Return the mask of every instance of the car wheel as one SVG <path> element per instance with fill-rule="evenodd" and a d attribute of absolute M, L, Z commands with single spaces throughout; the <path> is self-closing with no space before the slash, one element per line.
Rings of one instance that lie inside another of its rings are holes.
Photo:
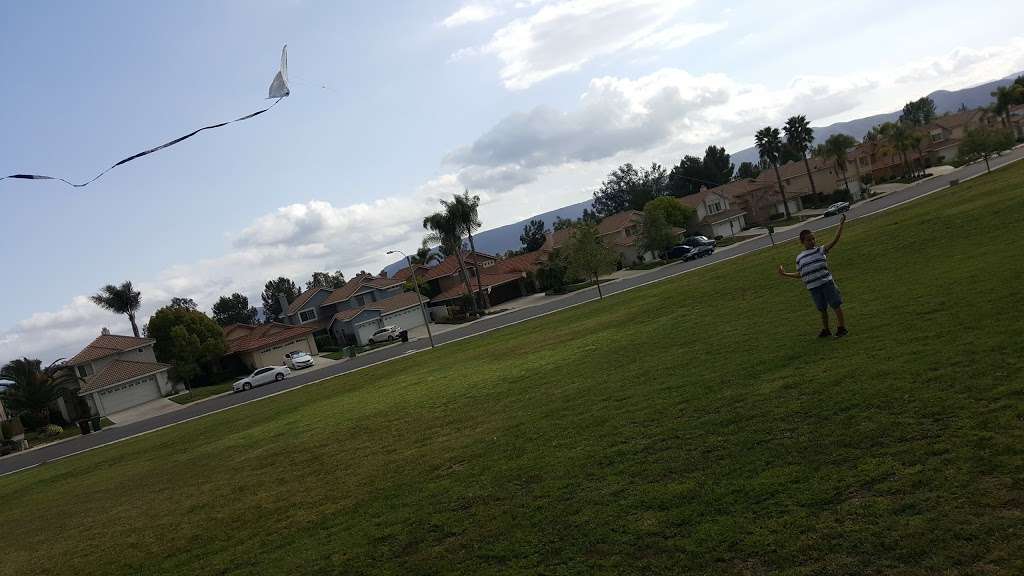
<path fill-rule="evenodd" d="M 247 383 L 244 383 L 242 388 L 246 391 L 251 390 L 251 386 L 252 387 L 250 383 L 246 382 Z"/>
<path fill-rule="evenodd" d="M 275 376 L 275 380 L 279 382 L 285 378 L 284 374 L 279 372 Z"/>

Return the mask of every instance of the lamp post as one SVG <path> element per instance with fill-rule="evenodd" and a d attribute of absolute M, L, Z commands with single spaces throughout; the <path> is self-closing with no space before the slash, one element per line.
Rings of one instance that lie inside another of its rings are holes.
<path fill-rule="evenodd" d="M 426 327 L 431 348 L 436 347 L 433 339 L 431 330 L 429 326 L 430 322 L 423 304 L 418 282 L 418 279 L 412 265 L 411 260 L 407 254 L 399 250 L 390 250 L 386 253 L 389 255 L 396 253 L 401 254 L 405 259 L 411 271 L 418 302 Z"/>

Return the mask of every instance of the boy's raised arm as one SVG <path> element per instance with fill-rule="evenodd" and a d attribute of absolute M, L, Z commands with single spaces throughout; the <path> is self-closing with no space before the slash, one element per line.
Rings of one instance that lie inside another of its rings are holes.
<path fill-rule="evenodd" d="M 846 214 L 843 214 L 841 218 L 839 226 L 835 236 L 831 242 L 824 247 L 824 251 L 827 253 L 837 244 L 841 236 L 846 219 Z"/>

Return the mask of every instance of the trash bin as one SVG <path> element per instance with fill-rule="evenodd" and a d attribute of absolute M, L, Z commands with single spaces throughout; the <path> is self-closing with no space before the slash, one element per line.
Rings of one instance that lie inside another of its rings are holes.
<path fill-rule="evenodd" d="M 102 428 L 100 416 L 96 416 L 91 419 L 91 424 L 93 431 L 99 432 Z"/>
<path fill-rule="evenodd" d="M 351 359 L 356 357 L 356 350 L 354 346 L 350 346 L 346 348 L 346 353 L 347 357 Z"/>
<path fill-rule="evenodd" d="M 402 330 L 400 333 L 400 338 L 403 343 L 407 343 L 409 340 L 408 332 L 406 330 Z"/>
<path fill-rule="evenodd" d="M 89 420 L 84 419 L 78 421 L 79 428 L 82 435 L 86 435 L 91 433 L 90 423 Z"/>

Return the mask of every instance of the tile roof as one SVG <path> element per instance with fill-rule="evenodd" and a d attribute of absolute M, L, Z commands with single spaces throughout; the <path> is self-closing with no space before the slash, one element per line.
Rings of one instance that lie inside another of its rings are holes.
<path fill-rule="evenodd" d="M 626 228 L 632 225 L 639 225 L 642 220 L 642 212 L 633 210 L 627 210 L 607 216 L 600 221 L 597 226 L 599 236 L 605 236 Z M 542 246 L 541 251 L 549 252 L 562 246 L 570 237 L 573 231 L 573 227 L 566 227 L 548 234 L 544 245 Z"/>
<path fill-rule="evenodd" d="M 983 113 L 978 110 L 969 110 L 937 117 L 931 122 L 943 128 L 951 130 L 957 127 L 965 125 L 977 119 Z"/>
<path fill-rule="evenodd" d="M 326 306 L 343 302 L 349 299 L 361 290 L 365 288 L 373 288 L 384 289 L 400 285 L 404 282 L 402 281 L 380 277 L 376 277 L 368 275 L 358 275 L 341 287 L 334 290 L 321 304 L 321 306 Z"/>
<path fill-rule="evenodd" d="M 711 189 L 702 189 L 699 193 L 684 196 L 677 198 L 680 203 L 691 208 L 697 208 L 711 192 Z"/>
<path fill-rule="evenodd" d="M 702 221 L 703 223 L 710 224 L 714 224 L 732 219 L 738 216 L 746 213 L 744 210 L 736 208 L 732 209 L 728 209 L 715 214 L 706 216 Z"/>
<path fill-rule="evenodd" d="M 413 268 L 406 267 L 399 270 L 392 276 L 392 280 L 405 283 L 404 282 L 411 278 L 413 269 L 414 267 L 418 272 L 418 277 L 422 278 L 426 272 L 432 268 L 424 265 L 414 265 Z"/>
<path fill-rule="evenodd" d="M 131 336 L 125 336 L 109 334 L 103 334 L 98 337 L 72 358 L 66 361 L 67 365 L 74 366 L 121 352 L 130 350 L 154 343 L 155 339 L 147 338 L 138 338 Z"/>
<path fill-rule="evenodd" d="M 236 324 L 225 327 L 224 331 L 228 350 L 226 355 L 258 349 L 312 333 L 322 326 L 318 323 L 295 326 L 275 322 L 256 326 L 241 324 Z"/>
<path fill-rule="evenodd" d="M 779 174 L 783 180 L 794 178 L 800 176 L 806 176 L 807 170 L 802 159 L 795 161 L 789 162 L 783 165 L 779 166 Z M 810 166 L 811 172 L 816 172 L 830 168 L 829 163 L 823 159 L 818 157 L 812 157 L 807 160 Z M 761 172 L 756 180 L 766 183 L 777 182 L 774 170 L 770 168 Z"/>
<path fill-rule="evenodd" d="M 369 303 L 361 307 L 345 309 L 336 313 L 329 322 L 328 326 L 336 321 L 347 321 L 357 316 L 364 311 L 370 310 L 379 311 L 382 315 L 416 306 L 419 300 L 415 292 L 405 292 L 387 299 Z"/>
<path fill-rule="evenodd" d="M 168 370 L 171 366 L 163 363 L 130 361 L 115 359 L 109 363 L 99 372 L 89 377 L 82 379 L 79 395 L 85 394 L 103 388 Z"/>
<path fill-rule="evenodd" d="M 310 298 L 317 293 L 322 290 L 330 291 L 332 289 L 321 287 L 315 287 L 307 290 L 302 293 L 292 302 L 289 305 L 287 313 L 289 315 L 293 315 L 298 313 Z"/>
<path fill-rule="evenodd" d="M 524 276 L 524 272 L 511 272 L 502 274 L 493 274 L 485 273 L 480 278 L 482 285 L 485 290 L 506 284 L 510 282 L 522 279 Z M 459 283 L 431 299 L 431 302 L 442 302 L 467 294 L 464 284 Z M 472 293 L 480 292 L 475 277 L 471 281 Z"/>
<path fill-rule="evenodd" d="M 499 274 L 517 272 L 530 272 L 535 271 L 538 267 L 548 256 L 542 250 L 521 254 L 497 261 L 494 266 L 487 269 L 487 274 Z"/>
<path fill-rule="evenodd" d="M 423 281 L 428 281 L 458 273 L 459 267 L 458 262 L 458 258 L 454 256 L 450 256 L 429 270 L 421 277 Z M 476 267 L 477 264 L 488 260 L 497 261 L 499 257 L 492 255 L 480 252 L 463 251 L 462 256 L 468 268 Z M 485 268 L 481 266 L 482 271 Z"/>

